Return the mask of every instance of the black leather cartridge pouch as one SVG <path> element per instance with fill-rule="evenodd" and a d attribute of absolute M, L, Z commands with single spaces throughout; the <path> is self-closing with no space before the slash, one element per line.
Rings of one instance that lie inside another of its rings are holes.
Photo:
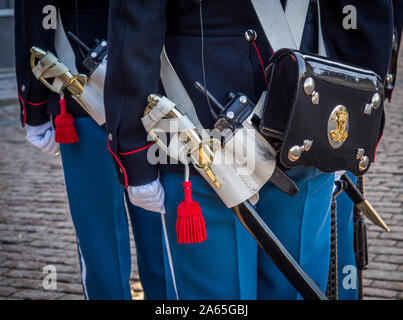
<path fill-rule="evenodd" d="M 375 151 L 383 130 L 384 116 L 383 104 L 384 98 L 384 88 L 379 77 L 373 71 L 349 65 L 319 56 L 288 49 L 282 49 L 275 53 L 271 59 L 271 63 L 266 70 L 266 75 L 269 85 L 261 116 L 259 131 L 270 141 L 280 141 L 281 148 L 279 152 L 278 159 L 284 168 L 292 168 L 300 166 L 313 166 L 325 172 L 332 172 L 340 170 L 346 170 L 358 176 L 363 174 L 368 170 L 373 159 Z"/>

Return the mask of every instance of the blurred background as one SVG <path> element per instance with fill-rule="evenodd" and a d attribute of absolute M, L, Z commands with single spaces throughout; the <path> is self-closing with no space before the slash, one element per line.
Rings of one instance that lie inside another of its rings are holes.
<path fill-rule="evenodd" d="M 60 158 L 47 156 L 29 145 L 24 139 L 25 129 L 20 127 L 16 82 L 14 72 L 13 0 L 0 0 L 0 300 L 7 299 L 83 299 L 76 245 L 75 235 L 69 212 Z M 385 107 L 387 120 L 383 138 L 378 148 L 377 158 L 366 177 L 367 186 L 366 190 L 368 199 L 392 229 L 391 233 L 386 233 L 368 221 L 369 268 L 364 271 L 365 299 L 403 299 L 403 130 L 403 55 L 401 50 L 399 62 L 399 71 L 392 103 L 386 103 Z M 54 265 L 57 269 L 57 290 L 45 290 L 43 286 L 43 268 L 48 265 Z M 143 299 L 143 294 L 137 273 L 135 248 L 132 240 L 132 253 L 133 270 L 131 279 L 133 299 Z"/>
<path fill-rule="evenodd" d="M 13 30 L 14 26 L 14 19 L 13 14 L 14 0 L 0 0 L 0 55 L 0 69 L 11 68 L 14 66 L 14 34 Z"/>

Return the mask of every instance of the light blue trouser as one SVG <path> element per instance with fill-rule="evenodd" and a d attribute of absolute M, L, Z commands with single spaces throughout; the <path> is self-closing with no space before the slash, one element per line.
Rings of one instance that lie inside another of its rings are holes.
<path fill-rule="evenodd" d="M 356 300 L 358 297 L 358 279 L 356 276 L 356 262 L 354 250 L 354 232 L 353 209 L 353 203 L 344 191 L 337 199 L 337 219 L 338 235 L 337 239 L 338 251 L 338 296 L 339 300 Z M 352 174 L 348 174 L 352 181 L 355 183 L 356 179 Z"/>
<path fill-rule="evenodd" d="M 170 244 L 176 283 L 179 299 L 256 299 L 257 265 L 257 244 L 231 211 L 221 201 L 205 180 L 200 176 L 191 176 L 193 200 L 199 202 L 206 224 L 207 240 L 199 244 L 178 244 L 176 238 L 176 230 L 177 206 L 184 199 L 183 186 L 183 174 L 161 172 L 160 176 L 161 182 L 165 190 L 166 198 L 165 202 L 166 210 L 167 231 Z"/>
<path fill-rule="evenodd" d="M 160 178 L 166 193 L 167 226 L 174 268 L 176 285 L 180 299 L 298 299 L 297 293 L 258 246 L 230 209 L 225 206 L 207 183 L 199 176 L 192 176 L 193 199 L 200 204 L 206 222 L 207 240 L 200 244 L 177 244 L 175 230 L 176 216 L 176 207 L 183 199 L 182 183 L 184 175 L 172 173 L 162 173 Z M 299 185 L 300 194 L 294 198 L 287 196 L 269 183 L 261 190 L 257 210 L 301 265 L 316 282 L 322 290 L 326 290 L 329 262 L 330 220 L 330 202 L 334 176 L 330 174 L 324 174 L 313 168 L 300 168 L 292 170 L 291 175 Z"/>
<path fill-rule="evenodd" d="M 303 269 L 315 282 L 324 293 L 326 289 L 328 276 L 330 253 L 330 209 L 332 190 L 334 182 L 334 175 L 323 173 L 312 167 L 307 168 L 297 168 L 287 172 L 297 184 L 300 191 L 298 195 L 293 198 L 282 192 L 270 183 L 266 184 L 261 191 L 257 210 L 268 225 L 293 256 Z M 259 276 L 258 287 L 258 299 L 300 299 L 302 298 L 275 266 L 271 259 L 259 248 L 258 259 L 258 272 Z"/>
<path fill-rule="evenodd" d="M 100 127 L 90 118 L 77 118 L 75 124 L 79 138 L 78 143 L 61 145 L 61 154 L 70 209 L 77 236 L 84 294 L 88 299 L 131 299 L 129 280 L 131 268 L 130 241 L 128 223 L 124 201 L 124 189 L 119 185 L 112 159 L 107 149 L 107 138 L 105 130 Z M 166 299 L 170 289 L 169 284 L 171 280 L 167 262 L 160 214 L 148 212 L 128 204 L 128 210 L 132 222 L 136 245 L 139 274 L 147 299 Z"/>

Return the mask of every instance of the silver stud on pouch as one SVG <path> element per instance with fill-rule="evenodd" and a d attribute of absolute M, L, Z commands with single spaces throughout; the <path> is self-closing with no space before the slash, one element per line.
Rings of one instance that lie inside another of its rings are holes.
<path fill-rule="evenodd" d="M 314 92 L 312 95 L 312 100 L 311 100 L 313 104 L 319 104 L 319 93 L 315 91 Z"/>
<path fill-rule="evenodd" d="M 308 77 L 304 82 L 304 91 L 307 95 L 311 96 L 311 100 L 313 104 L 319 104 L 319 92 L 315 91 L 315 82 L 313 78 L 312 77 Z"/>
<path fill-rule="evenodd" d="M 304 81 L 304 90 L 307 95 L 312 95 L 315 89 L 315 83 L 313 78 L 309 77 Z"/>
<path fill-rule="evenodd" d="M 368 156 L 365 156 L 365 150 L 362 148 L 358 148 L 356 154 L 356 159 L 359 160 L 358 169 L 361 171 L 363 171 L 367 169 L 370 161 Z"/>
<path fill-rule="evenodd" d="M 297 161 L 301 156 L 303 151 L 309 151 L 312 146 L 313 142 L 312 140 L 304 140 L 304 142 L 302 146 L 295 146 L 291 147 L 288 153 L 288 159 L 293 162 Z"/>
<path fill-rule="evenodd" d="M 363 113 L 367 115 L 370 115 L 373 109 L 378 109 L 381 104 L 381 97 L 379 93 L 374 93 L 372 97 L 370 103 L 365 105 L 364 111 Z"/>

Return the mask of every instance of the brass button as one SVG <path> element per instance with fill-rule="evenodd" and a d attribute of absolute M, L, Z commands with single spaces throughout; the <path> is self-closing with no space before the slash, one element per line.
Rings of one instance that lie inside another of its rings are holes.
<path fill-rule="evenodd" d="M 25 85 L 21 85 L 21 90 L 23 93 L 26 89 Z"/>
<path fill-rule="evenodd" d="M 112 141 L 113 137 L 111 133 L 109 133 L 108 136 L 109 141 Z"/>

